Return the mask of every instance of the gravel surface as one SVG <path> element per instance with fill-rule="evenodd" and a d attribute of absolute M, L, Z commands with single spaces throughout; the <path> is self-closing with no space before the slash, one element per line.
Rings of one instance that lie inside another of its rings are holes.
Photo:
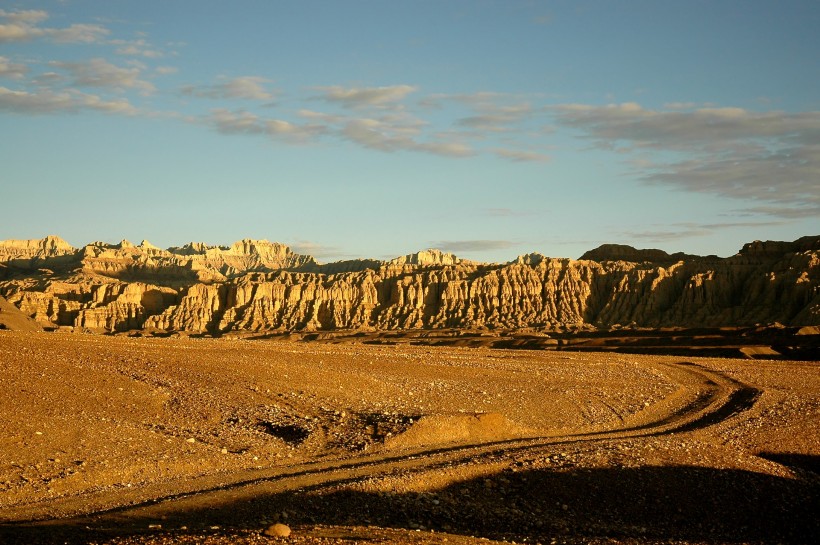
<path fill-rule="evenodd" d="M 681 358 L 628 355 L 348 344 L 331 345 L 227 339 L 155 339 L 2 331 L 0 339 L 0 543 L 85 543 L 128 544 L 181 543 L 486 543 L 490 540 L 541 543 L 813 543 L 820 534 L 816 513 L 820 511 L 820 367 L 817 363 Z M 287 538 L 263 535 L 276 522 L 289 526 Z"/>

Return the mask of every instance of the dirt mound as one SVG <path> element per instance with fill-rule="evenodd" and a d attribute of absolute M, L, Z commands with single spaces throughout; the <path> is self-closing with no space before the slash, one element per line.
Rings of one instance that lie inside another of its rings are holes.
<path fill-rule="evenodd" d="M 0 297 L 0 329 L 6 329 L 16 331 L 42 331 L 42 327 L 33 320 L 27 316 L 11 303 Z"/>
<path fill-rule="evenodd" d="M 424 416 L 415 423 L 405 432 L 385 441 L 385 449 L 403 449 L 452 443 L 483 443 L 525 436 L 532 434 L 532 430 L 521 426 L 510 420 L 500 413 L 477 413 L 473 414 L 437 415 Z"/>

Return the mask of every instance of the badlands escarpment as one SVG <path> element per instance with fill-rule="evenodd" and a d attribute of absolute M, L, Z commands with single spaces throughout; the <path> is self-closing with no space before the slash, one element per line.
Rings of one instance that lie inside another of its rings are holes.
<path fill-rule="evenodd" d="M 322 264 L 279 243 L 246 239 L 224 248 L 197 243 L 162 250 L 145 241 L 140 244 L 94 242 L 78 250 L 59 238 L 0 242 L 0 296 L 45 328 L 68 327 L 103 332 L 129 331 L 209 333 L 350 330 L 373 331 L 446 328 L 540 330 L 611 328 L 620 326 L 655 327 L 716 327 L 779 323 L 794 326 L 820 325 L 820 236 L 789 242 L 754 242 L 745 245 L 737 255 L 725 258 L 673 254 L 606 244 L 575 260 L 528 254 L 506 264 L 477 263 L 432 249 L 387 261 L 359 260 Z"/>

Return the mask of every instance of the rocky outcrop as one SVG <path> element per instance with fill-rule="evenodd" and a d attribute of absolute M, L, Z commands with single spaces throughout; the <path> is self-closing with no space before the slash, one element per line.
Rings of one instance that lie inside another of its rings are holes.
<path fill-rule="evenodd" d="M 518 256 L 515 260 L 511 261 L 510 264 L 516 264 L 537 265 L 541 262 L 548 258 L 542 254 L 538 253 L 529 253 L 522 255 Z"/>
<path fill-rule="evenodd" d="M 318 265 L 312 257 L 294 253 L 287 245 L 260 240 L 244 239 L 228 247 L 214 247 L 199 243 L 191 243 L 179 248 L 162 250 L 144 241 L 138 247 L 124 240 L 118 245 L 95 243 L 83 249 L 82 267 L 85 272 L 121 278 L 131 278 L 150 279 L 155 276 L 185 280 L 195 279 L 206 282 L 221 281 L 256 270 L 273 271 L 317 267 Z"/>
<path fill-rule="evenodd" d="M 306 271 L 317 272 L 324 274 L 334 274 L 350 272 L 360 272 L 368 269 L 373 270 L 377 270 L 384 265 L 383 261 L 372 259 L 356 259 L 352 260 L 346 260 L 323 264 L 311 268 L 305 267 Z"/>
<path fill-rule="evenodd" d="M 44 268 L 63 273 L 74 272 L 132 281 L 152 281 L 155 277 L 167 281 L 178 280 L 182 282 L 201 281 L 206 282 L 221 281 L 255 271 L 300 270 L 319 270 L 319 265 L 312 256 L 294 253 L 288 246 L 263 240 L 244 239 L 229 246 L 209 246 L 203 243 L 190 243 L 182 247 L 176 247 L 163 250 L 144 240 L 138 246 L 127 240 L 114 244 L 102 242 L 93 242 L 77 250 L 58 237 L 50 236 L 40 240 L 0 241 L 0 261 L 4 266 L 2 277 L 21 275 L 20 271 L 29 271 Z"/>
<path fill-rule="evenodd" d="M 10 276 L 20 269 L 36 269 L 40 267 L 53 266 L 63 267 L 71 262 L 77 250 L 64 240 L 55 236 L 48 236 L 42 239 L 18 240 L 6 240 L 0 241 L 0 261 L 3 265 L 2 277 Z"/>
<path fill-rule="evenodd" d="M 75 327 L 92 330 L 115 331 L 123 331 L 141 329 L 149 317 L 162 311 L 178 301 L 178 294 L 174 289 L 139 283 L 118 283 L 93 285 L 90 290 L 91 300 L 78 311 L 73 323 Z"/>
<path fill-rule="evenodd" d="M 36 276 L 0 281 L 0 293 L 24 313 L 45 325 L 71 325 L 78 328 L 106 331 L 144 330 L 220 334 L 234 332 L 467 328 L 512 329 L 610 328 L 622 326 L 663 327 L 718 327 L 778 323 L 803 326 L 820 325 L 820 237 L 809 237 L 790 243 L 751 243 L 731 258 L 673 259 L 677 254 L 657 256 L 662 262 L 647 261 L 653 254 L 630 253 L 631 259 L 576 260 L 551 258 L 530 253 L 504 265 L 474 263 L 437 251 L 420 252 L 388 262 L 368 261 L 366 267 L 328 274 L 315 261 L 293 254 L 286 246 L 260 241 L 241 241 L 228 249 L 189 244 L 173 253 L 144 244 L 90 245 L 83 249 L 84 272 L 60 279 Z M 194 272 L 199 258 L 221 276 L 181 283 L 177 269 L 166 283 L 168 267 Z M 130 266 L 143 272 L 156 271 L 153 282 L 124 282 L 123 267 L 115 262 L 129 255 Z M 259 271 L 228 276 L 227 271 L 247 271 L 259 267 Z"/>
<path fill-rule="evenodd" d="M 605 261 L 625 261 L 639 263 L 645 262 L 656 263 L 673 263 L 684 260 L 688 261 L 698 259 L 718 259 L 717 256 L 709 256 L 706 258 L 689 254 L 685 254 L 680 252 L 671 254 L 659 249 L 637 249 L 631 246 L 616 244 L 605 244 L 583 254 L 580 259 L 602 262 Z"/>
<path fill-rule="evenodd" d="M 407 265 L 423 267 L 450 265 L 455 265 L 465 263 L 474 263 L 462 259 L 451 253 L 446 253 L 436 249 L 429 249 L 399 257 L 389 261 L 389 265 Z"/>
<path fill-rule="evenodd" d="M 64 240 L 56 236 L 48 236 L 42 239 L 18 240 L 6 240 L 0 241 L 0 261 L 9 261 L 19 259 L 29 260 L 35 258 L 42 259 L 72 254 L 77 250 Z"/>

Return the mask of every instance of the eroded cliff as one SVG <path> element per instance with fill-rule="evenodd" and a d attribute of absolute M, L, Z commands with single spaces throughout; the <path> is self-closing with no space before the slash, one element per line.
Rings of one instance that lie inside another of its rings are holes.
<path fill-rule="evenodd" d="M 737 255 L 723 259 L 712 256 L 704 258 L 607 245 L 584 255 L 598 255 L 602 260 L 557 259 L 530 253 L 504 265 L 476 263 L 431 250 L 385 262 L 369 260 L 343 262 L 334 274 L 333 264 L 319 265 L 312 257 L 296 254 L 282 244 L 245 240 L 228 247 L 211 247 L 199 243 L 162 251 L 146 242 L 136 246 L 124 241 L 117 246 L 95 243 L 69 254 L 16 256 L 29 262 L 28 269 L 7 259 L 10 272 L 0 284 L 0 295 L 43 326 L 65 326 L 103 332 L 136 330 L 220 334 L 245 331 L 262 332 L 463 328 L 468 329 L 574 328 L 743 326 L 757 324 L 820 325 L 820 237 L 806 237 L 793 242 L 755 242 L 746 245 Z M 53 270 L 44 268 L 49 259 L 74 259 Z M 44 244 L 19 245 L 37 252 Z"/>

